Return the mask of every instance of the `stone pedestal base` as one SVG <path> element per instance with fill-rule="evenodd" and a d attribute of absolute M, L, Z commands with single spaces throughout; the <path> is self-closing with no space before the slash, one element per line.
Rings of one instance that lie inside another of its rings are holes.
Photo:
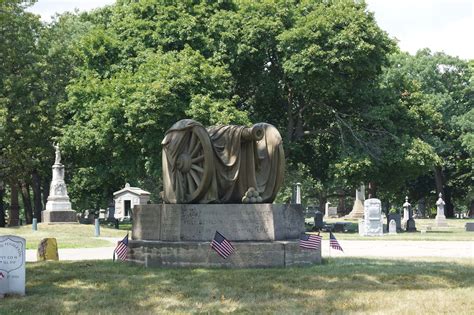
<path fill-rule="evenodd" d="M 435 222 L 434 226 L 439 227 L 448 227 L 448 224 L 445 216 L 436 215 Z"/>
<path fill-rule="evenodd" d="M 308 250 L 299 248 L 299 238 L 304 229 L 304 219 L 302 206 L 298 204 L 283 205 L 273 204 L 153 204 L 135 206 L 133 212 L 132 239 L 129 243 L 129 249 L 128 261 L 143 264 L 147 267 L 159 266 L 180 267 L 231 267 L 236 268 L 259 267 L 280 267 L 306 265 L 321 263 L 321 250 Z M 225 260 L 209 247 L 216 231 L 221 233 L 235 246 L 235 252 Z"/>
<path fill-rule="evenodd" d="M 142 264 L 146 267 L 216 267 L 243 268 L 270 267 L 285 267 L 311 265 L 321 263 L 321 249 L 317 250 L 300 249 L 298 240 L 290 241 L 258 242 L 231 242 L 235 248 L 235 252 L 225 260 L 210 248 L 210 242 L 173 242 L 151 241 L 129 241 L 129 251 L 127 260 L 136 263 Z"/>
<path fill-rule="evenodd" d="M 282 205 L 278 204 L 150 204 L 135 206 L 133 212 L 132 240 L 165 241 L 175 242 L 180 241 L 211 241 L 216 231 L 218 231 L 231 241 L 269 241 L 299 239 L 301 233 L 305 231 L 304 222 L 303 207 L 299 204 Z"/>
<path fill-rule="evenodd" d="M 77 221 L 77 214 L 75 211 L 71 210 L 54 210 L 56 211 L 44 210 L 46 211 L 42 211 L 42 222 L 45 223 L 76 223 Z"/>

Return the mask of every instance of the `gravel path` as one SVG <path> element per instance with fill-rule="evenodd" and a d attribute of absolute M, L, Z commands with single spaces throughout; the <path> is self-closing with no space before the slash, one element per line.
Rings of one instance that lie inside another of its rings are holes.
<path fill-rule="evenodd" d="M 340 257 L 381 257 L 385 258 L 422 257 L 438 257 L 469 258 L 474 259 L 474 242 L 464 241 L 368 241 L 340 240 L 339 242 L 345 253 L 332 249 L 329 254 L 329 240 L 323 240 L 322 249 L 322 253 L 323 257 Z M 60 260 L 103 260 L 112 259 L 113 255 L 114 246 L 109 247 L 95 248 L 59 249 L 59 256 Z M 26 250 L 26 259 L 30 262 L 36 261 L 36 250 Z"/>

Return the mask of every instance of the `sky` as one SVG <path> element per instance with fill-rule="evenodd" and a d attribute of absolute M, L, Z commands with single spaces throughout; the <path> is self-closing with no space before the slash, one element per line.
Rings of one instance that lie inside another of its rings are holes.
<path fill-rule="evenodd" d="M 422 48 L 429 48 L 433 51 L 443 51 L 448 54 L 465 59 L 474 59 L 474 0 L 366 0 L 369 11 L 374 12 L 378 25 L 389 34 L 391 38 L 396 38 L 401 49 L 412 54 Z M 72 11 L 76 8 L 82 11 L 90 10 L 112 3 L 116 0 L 40 0 L 28 10 L 41 16 L 42 20 L 49 21 L 54 14 L 68 11 Z"/>

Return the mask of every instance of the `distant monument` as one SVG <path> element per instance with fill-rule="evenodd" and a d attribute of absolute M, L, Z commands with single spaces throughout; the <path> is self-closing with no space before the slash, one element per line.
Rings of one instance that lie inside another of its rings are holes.
<path fill-rule="evenodd" d="M 64 179 L 64 166 L 61 162 L 61 156 L 59 144 L 54 144 L 55 152 L 55 162 L 52 168 L 52 180 L 50 186 L 50 193 L 46 205 L 46 210 L 42 211 L 42 222 L 49 223 L 69 223 L 77 222 L 77 216 L 75 211 L 71 209 L 71 204 L 67 192 L 67 188 Z"/>
<path fill-rule="evenodd" d="M 405 201 L 404 205 L 403 203 L 404 214 L 402 222 L 403 228 L 408 232 L 415 232 L 416 230 L 415 220 L 413 218 L 413 212 L 411 204 L 408 201 L 408 196 L 406 196 Z"/>
<path fill-rule="evenodd" d="M 285 161 L 281 136 L 274 126 L 264 123 L 255 124 L 251 127 L 229 125 L 206 127 L 193 120 L 187 119 L 176 122 L 167 132 L 162 142 L 163 168 L 163 204 L 136 205 L 132 212 L 132 239 L 129 244 L 128 260 L 149 266 L 200 267 L 222 266 L 229 267 L 281 267 L 321 263 L 321 250 L 301 250 L 298 241 L 305 228 L 304 210 L 301 204 L 272 204 L 283 181 Z M 235 246 L 235 253 L 226 260 L 208 250 L 216 231 L 221 233 Z"/>
<path fill-rule="evenodd" d="M 352 211 L 346 216 L 346 218 L 353 219 L 360 219 L 364 217 L 364 211 L 365 191 L 365 185 L 362 184 L 359 189 L 356 189 L 355 199 Z"/>
<path fill-rule="evenodd" d="M 435 226 L 440 227 L 447 227 L 448 225 L 445 215 L 444 209 L 445 203 L 443 199 L 442 198 L 442 193 L 439 193 L 439 198 L 436 203 L 437 207 L 437 214 L 435 218 Z"/>
<path fill-rule="evenodd" d="M 364 219 L 359 219 L 359 234 L 362 236 L 383 236 L 383 221 L 381 207 L 381 201 L 375 198 L 371 198 L 364 201 Z"/>

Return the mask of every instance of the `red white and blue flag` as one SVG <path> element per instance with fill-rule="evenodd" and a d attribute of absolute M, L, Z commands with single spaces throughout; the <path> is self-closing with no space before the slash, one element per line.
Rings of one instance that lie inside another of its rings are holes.
<path fill-rule="evenodd" d="M 124 238 L 123 240 L 119 241 L 117 246 L 114 251 L 119 259 L 123 261 L 126 260 L 128 252 L 128 233 Z"/>
<path fill-rule="evenodd" d="M 333 249 L 339 250 L 343 252 L 343 249 L 342 248 L 335 237 L 331 231 L 330 233 L 330 247 L 335 248 Z"/>
<path fill-rule="evenodd" d="M 215 250 L 221 257 L 225 259 L 227 258 L 234 253 L 235 249 L 233 245 L 220 233 L 216 231 L 214 238 L 211 243 L 211 248 Z"/>
<path fill-rule="evenodd" d="M 322 236 L 313 234 L 302 233 L 300 236 L 299 246 L 302 248 L 316 250 L 321 248 L 321 246 Z"/>

